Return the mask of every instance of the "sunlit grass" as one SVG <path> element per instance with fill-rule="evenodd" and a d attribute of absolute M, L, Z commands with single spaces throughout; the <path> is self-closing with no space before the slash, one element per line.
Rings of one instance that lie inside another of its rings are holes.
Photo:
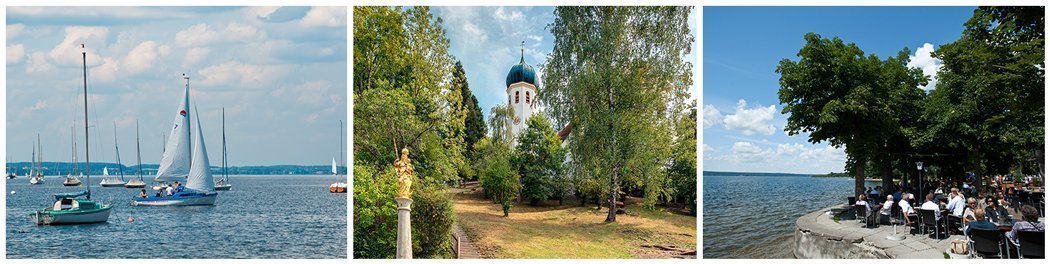
<path fill-rule="evenodd" d="M 629 204 L 626 215 L 618 215 L 616 223 L 604 223 L 608 208 L 597 210 L 593 203 L 581 208 L 576 200 L 560 206 L 554 201 L 534 207 L 524 203 L 515 205 L 511 210 L 509 217 L 503 217 L 500 206 L 482 198 L 478 194 L 460 189 L 451 189 L 455 194 L 455 207 L 458 221 L 483 256 L 487 258 L 671 258 L 673 254 L 650 248 L 646 248 L 641 245 L 668 245 L 691 250 L 696 250 L 696 218 L 666 211 L 659 208 L 652 210 L 645 209 L 639 204 Z"/>

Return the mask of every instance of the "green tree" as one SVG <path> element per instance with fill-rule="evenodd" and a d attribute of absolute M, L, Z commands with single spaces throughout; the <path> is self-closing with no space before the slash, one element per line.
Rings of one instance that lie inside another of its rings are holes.
<path fill-rule="evenodd" d="M 467 160 L 476 160 L 475 145 L 487 132 L 482 111 L 477 102 L 476 98 L 469 87 L 461 61 L 456 61 L 454 70 L 452 71 L 453 88 L 459 90 L 463 101 L 462 106 L 465 112 L 464 131 L 464 135 L 465 151 L 464 155 Z M 468 179 L 476 178 L 475 171 L 468 166 L 463 166 L 461 172 L 461 178 Z"/>
<path fill-rule="evenodd" d="M 690 107 L 688 114 L 682 116 L 675 125 L 675 138 L 673 144 L 673 148 L 671 164 L 667 171 L 668 177 L 672 182 L 673 193 L 675 200 L 679 200 L 685 202 L 689 206 L 691 214 L 696 215 L 697 193 L 697 163 L 696 154 L 697 138 L 696 121 L 697 115 L 695 104 Z"/>
<path fill-rule="evenodd" d="M 566 193 L 559 193 L 559 185 L 567 182 L 560 179 L 564 177 L 562 168 L 565 161 L 565 154 L 561 147 L 561 139 L 553 128 L 548 118 L 542 114 L 536 114 L 526 120 L 526 127 L 517 138 L 518 143 L 512 157 L 512 164 L 521 178 L 522 189 L 521 194 L 524 199 L 528 199 L 532 205 L 536 205 L 540 202 L 552 198 L 562 199 Z"/>
<path fill-rule="evenodd" d="M 478 152 L 486 154 L 480 158 L 484 160 L 483 167 L 480 174 L 481 184 L 486 194 L 496 203 L 500 204 L 503 210 L 504 216 L 508 216 L 514 198 L 518 196 L 521 185 L 519 177 L 512 167 L 510 161 L 511 152 L 510 147 L 498 141 L 491 141 L 486 138 L 482 138 L 478 143 Z"/>
<path fill-rule="evenodd" d="M 417 177 L 413 198 L 413 232 L 414 246 L 418 247 L 416 257 L 447 257 L 454 214 L 449 196 L 442 194 L 446 183 L 458 180 L 459 170 L 467 164 L 464 158 L 464 125 L 466 113 L 459 88 L 453 86 L 453 58 L 448 53 L 449 42 L 441 25 L 442 20 L 432 15 L 428 7 L 355 7 L 354 14 L 354 85 L 354 139 L 355 185 L 364 188 L 371 185 L 378 188 L 362 190 L 362 195 L 370 197 L 362 203 L 355 202 L 355 212 L 366 212 L 360 217 L 355 216 L 355 255 L 382 258 L 393 257 L 395 237 L 391 235 L 397 220 L 389 215 L 396 213 L 396 205 L 391 203 L 394 192 L 387 184 L 395 178 L 392 172 L 392 165 L 401 148 L 408 148 Z M 358 242 L 366 246 L 357 247 Z"/>
<path fill-rule="evenodd" d="M 573 135 L 567 146 L 572 158 L 572 175 L 604 178 L 610 206 L 606 221 L 616 221 L 616 207 L 622 176 L 629 174 L 642 178 L 649 178 L 654 173 L 663 174 L 664 159 L 650 159 L 654 157 L 667 157 L 668 141 L 656 141 L 667 137 L 656 136 L 671 130 L 667 115 L 669 102 L 677 100 L 691 83 L 691 64 L 684 60 L 695 39 L 689 32 L 688 7 L 560 7 L 555 9 L 554 22 L 548 25 L 554 38 L 554 47 L 543 70 L 543 92 L 538 95 L 557 124 L 573 124 Z"/>
<path fill-rule="evenodd" d="M 785 130 L 790 136 L 808 132 L 810 143 L 827 142 L 834 147 L 844 147 L 848 156 L 847 167 L 855 171 L 855 195 L 864 192 L 865 167 L 869 160 L 881 158 L 890 139 L 901 133 L 901 115 L 894 114 L 901 105 L 900 101 L 914 100 L 916 96 L 922 97 L 918 86 L 926 84 L 926 78 L 922 76 L 921 70 L 906 67 L 909 52 L 906 48 L 893 57 L 882 60 L 872 54 L 866 54 L 853 43 L 844 43 L 840 38 L 826 39 L 814 33 L 805 34 L 806 43 L 798 53 L 799 60 L 782 59 L 776 70 L 780 75 L 779 101 L 785 106 L 782 112 L 790 115 Z"/>
<path fill-rule="evenodd" d="M 1044 55 L 1045 40 L 1044 31 L 1044 7 L 979 7 L 966 23 L 962 36 L 954 42 L 942 45 L 933 55 L 943 61 L 943 67 L 939 70 L 937 87 L 931 93 L 922 118 L 931 125 L 917 140 L 917 144 L 942 147 L 942 151 L 963 155 L 947 161 L 964 163 L 968 169 L 977 172 L 979 186 L 983 186 L 983 176 L 987 174 L 1006 174 L 1015 166 L 1043 169 L 1044 129 L 1045 70 Z"/>

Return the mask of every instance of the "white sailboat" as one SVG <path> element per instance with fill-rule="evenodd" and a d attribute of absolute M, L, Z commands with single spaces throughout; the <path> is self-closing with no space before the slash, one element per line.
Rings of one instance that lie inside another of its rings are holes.
<path fill-rule="evenodd" d="M 166 143 L 163 147 L 163 152 L 161 161 L 158 170 L 154 179 L 155 184 L 153 190 L 159 190 L 167 187 L 167 183 L 185 179 L 189 173 L 191 155 L 189 109 L 189 78 L 183 74 L 186 84 L 184 91 L 184 97 L 177 110 L 170 136 L 166 138 Z"/>
<path fill-rule="evenodd" d="M 33 170 L 30 174 L 30 184 L 37 185 L 35 184 L 40 184 L 44 183 L 44 176 L 42 162 L 42 148 L 40 142 L 40 137 L 38 133 L 37 148 L 35 152 Z"/>
<path fill-rule="evenodd" d="M 189 153 L 189 119 L 188 115 L 189 95 L 189 77 L 183 76 L 186 81 L 186 89 L 184 98 L 179 108 L 175 123 L 161 162 L 157 179 L 169 179 L 186 169 L 186 181 L 184 190 L 176 192 L 172 196 L 149 197 L 144 198 L 140 197 L 133 198 L 133 205 L 151 205 L 155 206 L 178 205 L 214 205 L 217 195 L 213 176 L 211 172 L 198 112 L 197 125 L 198 129 L 192 149 L 192 154 Z"/>
<path fill-rule="evenodd" d="M 330 193 L 347 193 L 347 181 L 340 181 L 338 174 L 338 169 L 336 161 L 333 156 L 332 165 L 332 172 L 337 180 L 336 182 L 331 184 L 329 189 Z M 340 120 L 340 146 L 339 144 L 340 152 L 340 160 L 344 159 L 343 158 L 343 148 L 344 146 L 342 142 L 343 138 L 343 129 L 342 120 Z"/>
<path fill-rule="evenodd" d="M 216 182 L 214 186 L 215 190 L 229 190 L 233 187 L 229 182 L 228 178 L 227 167 L 227 154 L 226 149 L 224 113 L 224 107 L 222 113 L 222 167 L 223 177 Z"/>
<path fill-rule="evenodd" d="M 142 179 L 142 175 L 141 171 L 142 171 L 141 159 L 139 141 L 139 137 L 138 122 L 136 119 L 136 145 L 137 161 L 138 167 L 136 173 L 139 179 L 132 179 L 125 184 L 125 188 L 143 188 L 146 184 Z"/>
<path fill-rule="evenodd" d="M 123 178 L 123 174 L 122 164 L 120 160 L 119 149 L 119 145 L 117 142 L 116 130 L 116 126 L 114 122 L 114 140 L 117 163 L 118 168 L 115 168 L 119 171 L 120 178 L 108 177 L 104 178 L 102 182 L 100 183 L 102 187 L 123 187 L 126 183 Z M 106 172 L 104 169 L 104 173 Z"/>
<path fill-rule="evenodd" d="M 76 142 L 76 137 L 75 128 L 71 125 L 72 135 L 72 165 L 72 169 L 63 182 L 63 186 L 78 186 L 82 184 L 82 181 L 74 175 L 77 171 Z"/>

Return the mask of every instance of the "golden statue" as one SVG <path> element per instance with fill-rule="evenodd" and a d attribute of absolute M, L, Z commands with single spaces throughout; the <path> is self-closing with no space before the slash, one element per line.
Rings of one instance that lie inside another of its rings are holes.
<path fill-rule="evenodd" d="M 411 186 L 414 179 L 414 169 L 408 156 L 409 152 L 407 148 L 403 148 L 401 152 L 401 157 L 394 162 L 394 166 L 398 179 L 398 189 L 396 197 L 407 198 L 411 198 Z"/>

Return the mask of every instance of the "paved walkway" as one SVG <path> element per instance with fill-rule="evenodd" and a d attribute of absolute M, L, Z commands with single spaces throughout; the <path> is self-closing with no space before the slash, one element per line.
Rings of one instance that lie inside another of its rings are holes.
<path fill-rule="evenodd" d="M 478 259 L 482 258 L 468 236 L 465 234 L 458 224 L 454 224 L 453 230 L 455 237 L 459 238 L 459 250 L 457 258 L 460 259 Z"/>
<path fill-rule="evenodd" d="M 905 236 L 905 240 L 897 241 L 887 239 L 888 235 L 894 234 L 894 227 L 890 225 L 882 225 L 872 228 L 866 228 L 858 220 L 848 219 L 842 219 L 836 222 L 831 215 L 839 213 L 846 208 L 834 207 L 807 214 L 796 221 L 796 243 L 800 242 L 800 235 L 805 236 L 802 243 L 810 243 L 810 249 L 803 245 L 796 245 L 796 255 L 803 253 L 811 256 L 859 258 L 929 259 L 943 259 L 945 254 L 951 246 L 951 241 L 957 239 L 966 240 L 962 235 L 953 235 L 944 239 L 934 239 L 926 235 L 909 233 L 910 227 L 897 225 L 897 233 Z M 816 252 L 830 243 L 841 246 L 833 252 Z M 952 258 L 965 258 L 965 256 L 951 255 Z"/>

